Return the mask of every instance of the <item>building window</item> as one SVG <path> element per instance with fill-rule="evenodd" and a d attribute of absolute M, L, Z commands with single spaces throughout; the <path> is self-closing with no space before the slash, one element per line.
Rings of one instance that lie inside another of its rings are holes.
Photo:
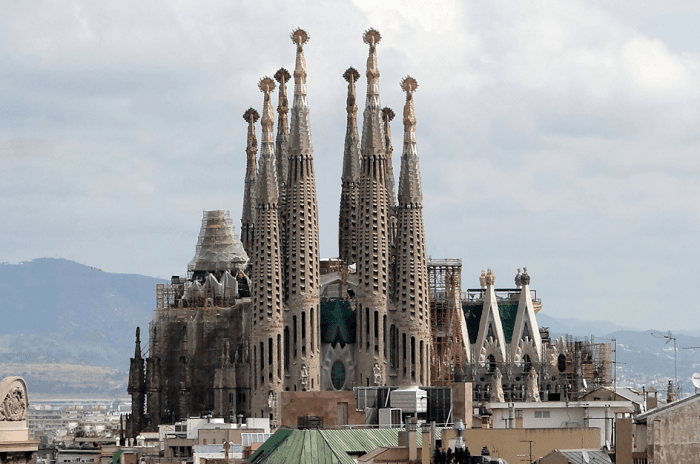
<path fill-rule="evenodd" d="M 495 358 L 491 353 L 488 357 L 488 371 L 489 373 L 493 373 L 495 371 L 496 367 L 496 362 Z"/>
<path fill-rule="evenodd" d="M 550 411 L 546 410 L 540 411 L 535 410 L 535 418 L 550 418 Z"/>

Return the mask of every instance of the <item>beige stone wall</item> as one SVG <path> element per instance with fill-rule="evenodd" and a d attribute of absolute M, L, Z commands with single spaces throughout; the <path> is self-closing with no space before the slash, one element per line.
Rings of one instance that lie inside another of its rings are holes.
<path fill-rule="evenodd" d="M 597 449 L 601 447 L 599 428 L 559 428 L 557 429 L 477 429 L 465 430 L 464 437 L 465 444 L 473 455 L 480 454 L 482 447 L 487 446 L 493 458 L 500 457 L 511 463 L 521 462 L 522 458 L 517 456 L 529 453 L 529 444 L 523 441 L 532 441 L 532 450 L 533 460 L 545 456 L 555 449 Z M 451 430 L 443 430 L 442 439 L 442 450 L 446 449 L 450 439 L 455 438 L 455 431 Z"/>
<path fill-rule="evenodd" d="M 647 442 L 648 464 L 684 463 L 697 462 L 700 450 L 700 398 L 693 401 L 689 401 L 676 408 L 668 410 L 661 414 L 649 417 L 647 421 Z"/>
<path fill-rule="evenodd" d="M 615 444 L 616 460 L 616 464 L 633 464 L 632 456 L 633 446 L 633 425 L 631 417 L 624 419 L 617 419 L 615 423 L 616 425 L 616 440 Z"/>
<path fill-rule="evenodd" d="M 365 424 L 365 412 L 356 410 L 355 393 L 343 391 L 339 392 L 282 392 L 282 414 L 281 425 L 297 427 L 298 418 L 306 415 L 322 417 L 324 427 L 331 427 L 339 424 L 339 409 L 344 408 L 343 403 L 347 405 L 347 424 Z"/>

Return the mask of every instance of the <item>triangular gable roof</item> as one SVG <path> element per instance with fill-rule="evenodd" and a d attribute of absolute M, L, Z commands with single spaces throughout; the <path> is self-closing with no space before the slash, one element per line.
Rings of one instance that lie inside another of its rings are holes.
<path fill-rule="evenodd" d="M 542 343 L 536 319 L 529 286 L 526 284 L 522 286 L 520 295 L 516 318 L 512 339 L 511 340 L 512 353 L 514 356 L 517 349 L 518 343 L 522 336 L 525 324 L 529 326 L 530 338 L 534 342 L 536 350 L 538 354 L 538 361 L 541 361 Z"/>
<path fill-rule="evenodd" d="M 475 353 L 478 356 L 487 339 L 489 322 L 493 325 L 494 334 L 497 342 L 499 351 L 501 355 L 501 362 L 506 360 L 505 343 L 505 339 L 501 320 L 494 288 L 492 284 L 488 284 L 486 289 L 478 336 L 475 346 Z"/>

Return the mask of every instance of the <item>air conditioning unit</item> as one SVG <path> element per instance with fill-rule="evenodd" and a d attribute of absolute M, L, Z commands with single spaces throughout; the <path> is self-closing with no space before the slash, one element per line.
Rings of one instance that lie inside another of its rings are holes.
<path fill-rule="evenodd" d="M 379 411 L 379 426 L 384 428 L 388 428 L 402 426 L 402 419 L 401 421 L 402 414 L 402 410 L 399 408 L 380 408 Z"/>

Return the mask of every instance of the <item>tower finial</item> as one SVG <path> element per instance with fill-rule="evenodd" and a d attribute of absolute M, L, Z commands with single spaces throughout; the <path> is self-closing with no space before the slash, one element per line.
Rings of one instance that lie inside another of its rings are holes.
<path fill-rule="evenodd" d="M 416 141 L 416 120 L 413 94 L 418 87 L 418 81 L 410 75 L 403 78 L 400 83 L 401 88 L 406 92 L 406 101 L 403 112 L 404 136 L 404 144 L 402 158 L 402 170 L 399 183 L 399 203 L 403 205 L 417 205 L 422 204 L 422 192 L 418 160 Z"/>
<path fill-rule="evenodd" d="M 357 125 L 357 116 L 358 108 L 356 100 L 356 81 L 361 77 L 357 69 L 350 67 L 344 72 L 343 77 L 348 83 L 348 90 L 346 106 L 347 114 L 347 124 L 344 148 L 340 210 L 339 221 L 339 257 L 347 264 L 352 264 L 356 262 L 357 226 L 356 218 L 360 175 L 360 142 Z"/>
<path fill-rule="evenodd" d="M 356 102 L 356 89 L 355 84 L 360 77 L 360 73 L 354 67 L 350 67 L 344 72 L 343 77 L 348 83 L 348 92 L 346 108 L 349 118 L 352 117 L 352 121 L 348 118 L 348 123 L 353 125 L 356 130 L 356 117 L 358 109 Z"/>
<path fill-rule="evenodd" d="M 286 86 L 292 76 L 286 68 L 280 68 L 274 75 L 275 80 L 279 83 L 279 97 L 277 110 L 278 114 L 277 134 L 276 143 L 277 173 L 279 200 L 281 208 L 284 208 L 288 170 L 289 138 L 288 115 L 289 105 Z"/>
<path fill-rule="evenodd" d="M 264 76 L 259 82 L 258 87 L 264 94 L 264 101 L 262 119 L 261 152 L 259 166 L 259 175 L 257 181 L 258 186 L 257 191 L 257 205 L 269 205 L 276 204 L 278 200 L 276 173 L 276 169 L 274 155 L 274 143 L 273 134 L 274 114 L 270 95 L 274 90 L 276 85 L 274 79 L 268 76 Z"/>
<path fill-rule="evenodd" d="M 367 102 L 369 106 L 371 98 L 376 98 L 378 107 L 379 94 L 378 83 L 380 75 L 378 66 L 376 46 L 381 40 L 381 34 L 376 29 L 370 28 L 363 35 L 363 41 L 369 45 L 369 55 L 367 61 L 367 67 L 366 74 L 368 83 L 367 84 Z"/>
<path fill-rule="evenodd" d="M 245 179 L 245 186 L 242 213 L 241 222 L 241 240 L 246 252 L 251 253 L 253 243 L 255 216 L 255 186 L 257 173 L 256 162 L 256 158 L 258 147 L 255 131 L 255 122 L 259 120 L 259 115 L 257 111 L 251 107 L 243 113 L 243 118 L 248 124 L 248 129 L 246 149 L 247 159 Z"/>
<path fill-rule="evenodd" d="M 135 346 L 135 353 L 134 358 L 136 359 L 140 359 L 141 357 L 141 350 L 140 331 L 140 327 L 136 327 Z"/>
<path fill-rule="evenodd" d="M 251 107 L 243 113 L 243 118 L 249 123 L 248 128 L 247 141 L 246 152 L 249 158 L 253 156 L 254 158 L 257 153 L 257 141 L 255 133 L 254 123 L 258 121 L 259 117 L 258 113 L 255 109 Z"/>
<path fill-rule="evenodd" d="M 295 88 L 294 93 L 294 106 L 304 107 L 308 105 L 307 99 L 306 80 L 307 76 L 306 67 L 306 63 L 304 55 L 303 46 L 305 44 L 309 41 L 310 37 L 307 31 L 297 27 L 290 35 L 292 42 L 296 44 L 296 57 L 294 75 Z"/>
<path fill-rule="evenodd" d="M 404 107 L 404 141 L 411 141 L 415 143 L 415 128 L 416 124 L 415 109 L 413 99 L 413 93 L 418 89 L 418 83 L 416 79 L 409 75 L 401 80 L 400 85 L 403 91 L 406 92 L 406 103 Z"/>

